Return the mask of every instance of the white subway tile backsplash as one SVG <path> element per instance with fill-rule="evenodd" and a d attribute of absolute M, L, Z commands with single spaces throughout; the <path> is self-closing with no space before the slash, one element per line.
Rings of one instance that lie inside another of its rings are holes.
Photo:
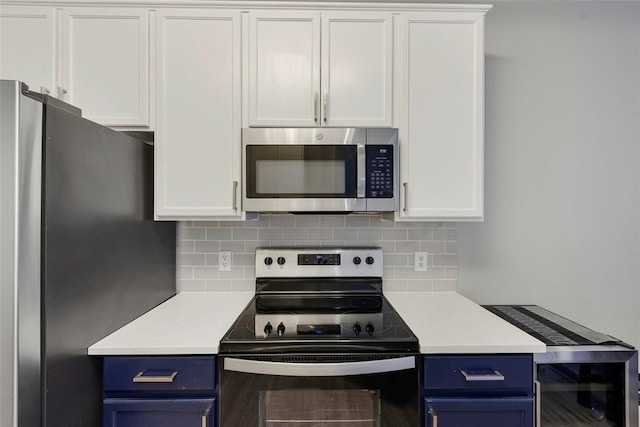
<path fill-rule="evenodd" d="M 232 240 L 232 229 L 230 229 L 215 227 L 217 228 L 207 228 L 207 240 L 218 240 L 216 241 L 225 240 Z"/>
<path fill-rule="evenodd" d="M 383 288 L 388 291 L 418 291 L 455 290 L 457 286 L 457 235 L 455 223 L 417 223 L 413 222 L 399 223 L 382 219 L 379 214 L 363 215 L 306 215 L 275 214 L 261 215 L 257 219 L 244 222 L 190 221 L 181 222 L 179 235 L 178 278 L 180 291 L 253 291 L 255 287 L 255 251 L 257 247 L 310 246 L 350 246 L 381 247 L 384 253 Z M 220 250 L 232 251 L 232 270 L 227 272 L 218 272 L 218 254 Z M 414 272 L 414 253 L 418 251 L 428 252 L 428 272 Z"/>
<path fill-rule="evenodd" d="M 205 240 L 206 238 L 207 229 L 203 227 L 194 228 L 188 227 L 184 227 L 182 231 L 182 238 L 190 240 Z"/>
<path fill-rule="evenodd" d="M 179 258 L 180 264 L 178 267 L 187 266 L 200 266 L 205 265 L 205 261 L 206 257 L 204 254 L 182 254 Z"/>
<path fill-rule="evenodd" d="M 194 252 L 200 254 L 206 254 L 214 252 L 218 252 L 220 245 L 219 240 L 209 240 L 203 241 L 197 240 L 194 241 L 195 245 Z"/>
<path fill-rule="evenodd" d="M 254 241 L 258 239 L 258 230 L 255 228 L 233 228 L 232 234 L 233 240 L 244 241 L 250 240 Z"/>
<path fill-rule="evenodd" d="M 383 232 L 383 240 L 403 241 L 407 240 L 407 238 L 408 234 L 406 229 L 384 229 Z"/>

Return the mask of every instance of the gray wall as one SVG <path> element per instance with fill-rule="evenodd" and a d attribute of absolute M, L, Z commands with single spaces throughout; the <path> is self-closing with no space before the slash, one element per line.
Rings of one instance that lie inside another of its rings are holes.
<path fill-rule="evenodd" d="M 536 303 L 602 332 L 612 334 L 640 348 L 640 2 L 555 2 L 521 1 L 495 3 L 486 20 L 486 156 L 485 181 L 486 201 L 485 222 L 458 225 L 459 292 L 480 303 Z"/>

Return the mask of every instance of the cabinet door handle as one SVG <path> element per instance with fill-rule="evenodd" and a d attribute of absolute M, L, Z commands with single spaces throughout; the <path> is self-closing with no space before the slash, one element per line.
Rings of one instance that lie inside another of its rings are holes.
<path fill-rule="evenodd" d="M 432 407 L 428 407 L 428 412 L 432 420 L 432 427 L 438 427 L 438 417 L 435 411 Z"/>
<path fill-rule="evenodd" d="M 68 90 L 63 87 L 59 86 L 58 85 L 57 92 L 57 96 L 60 100 L 61 99 L 68 93 Z"/>
<path fill-rule="evenodd" d="M 535 426 L 537 427 L 541 427 L 541 407 L 540 409 L 541 401 L 541 384 L 538 380 L 534 382 L 535 386 Z"/>
<path fill-rule="evenodd" d="M 132 382 L 137 383 L 173 383 L 173 381 L 178 372 L 179 371 L 174 371 L 167 375 L 147 375 L 146 376 L 144 372 L 140 372 L 132 378 Z"/>
<path fill-rule="evenodd" d="M 408 184 L 409 183 L 405 182 L 403 184 L 403 211 L 407 211 L 408 207 Z"/>
<path fill-rule="evenodd" d="M 207 408 L 201 418 L 201 427 L 208 427 L 208 417 L 210 412 L 211 411 Z"/>
<path fill-rule="evenodd" d="M 493 372 L 479 373 L 470 373 L 464 370 L 460 370 L 461 374 L 465 377 L 465 380 L 469 382 L 474 381 L 504 381 L 504 375 L 499 372 L 500 371 L 494 370 Z"/>
<path fill-rule="evenodd" d="M 238 181 L 233 181 L 233 210 L 236 211 L 237 211 L 237 197 Z"/>
<path fill-rule="evenodd" d="M 50 90 L 47 87 L 41 86 L 40 91 L 43 94 L 49 95 L 50 94 Z"/>
<path fill-rule="evenodd" d="M 327 122 L 328 110 L 328 98 L 327 93 L 325 90 L 323 93 L 323 121 L 326 125 Z"/>
<path fill-rule="evenodd" d="M 319 100 L 319 96 L 318 93 L 315 93 L 314 96 L 314 122 L 317 123 L 318 121 Z"/>

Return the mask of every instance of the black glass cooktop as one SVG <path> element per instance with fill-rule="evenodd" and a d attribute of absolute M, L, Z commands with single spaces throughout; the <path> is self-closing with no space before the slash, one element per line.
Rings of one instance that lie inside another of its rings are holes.
<path fill-rule="evenodd" d="M 271 353 L 296 352 L 340 352 L 344 353 L 365 352 L 402 352 L 417 353 L 419 349 L 417 338 L 383 295 L 349 296 L 308 296 L 302 295 L 288 296 L 289 300 L 280 297 L 258 295 L 253 299 L 220 341 L 220 353 L 253 353 L 266 352 Z M 255 325 L 256 313 L 286 312 L 294 307 L 293 311 L 306 315 L 313 312 L 323 314 L 362 313 L 363 317 L 370 313 L 382 313 L 382 330 L 376 331 L 375 336 L 370 336 L 363 332 L 360 336 L 302 335 L 293 337 L 263 336 L 256 336 Z M 301 299 L 304 299 L 304 304 L 300 305 Z"/>

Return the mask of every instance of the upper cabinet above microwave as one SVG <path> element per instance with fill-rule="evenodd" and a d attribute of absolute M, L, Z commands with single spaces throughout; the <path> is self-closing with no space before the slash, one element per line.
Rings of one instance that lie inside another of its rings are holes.
<path fill-rule="evenodd" d="M 249 11 L 248 48 L 249 55 L 248 94 L 248 126 L 309 127 L 325 126 L 332 127 L 392 127 L 393 45 L 392 12 L 315 12 L 278 10 L 280 11 Z"/>

